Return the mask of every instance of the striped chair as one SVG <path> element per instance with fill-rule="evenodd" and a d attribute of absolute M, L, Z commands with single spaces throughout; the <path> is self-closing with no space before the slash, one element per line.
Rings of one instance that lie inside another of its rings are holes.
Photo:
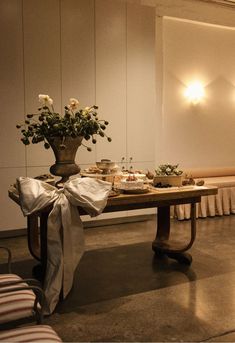
<path fill-rule="evenodd" d="M 24 280 L 17 275 L 11 273 L 11 254 L 10 250 L 4 247 L 0 247 L 2 249 L 8 254 L 8 274 L 0 274 L 0 324 L 8 323 L 16 320 L 35 316 L 38 324 L 42 323 L 42 314 L 44 299 L 44 295 L 41 289 L 36 286 L 30 286 L 28 282 L 38 281 L 31 279 Z M 32 325 L 34 326 L 21 327 L 8 330 L 0 331 L 0 342 L 62 342 L 61 340 L 54 330 L 48 325 Z M 1 329 L 3 329 L 3 325 L 1 325 Z"/>
<path fill-rule="evenodd" d="M 55 332 L 50 326 L 44 325 L 35 325 L 33 326 L 23 327 L 10 330 L 6 331 L 1 331 L 0 334 L 0 342 L 54 342 L 62 342 L 58 335 Z"/>
<path fill-rule="evenodd" d="M 36 282 L 37 284 L 37 280 L 29 279 L 24 280 L 17 275 L 11 273 L 11 254 L 10 250 L 4 247 L 0 247 L 2 249 L 8 254 L 8 274 L 0 274 L 0 324 L 7 323 L 12 321 L 19 320 L 31 317 L 34 317 L 39 325 L 42 321 L 42 311 L 44 300 L 44 295 L 40 287 L 33 285 L 29 285 L 29 283 Z"/>

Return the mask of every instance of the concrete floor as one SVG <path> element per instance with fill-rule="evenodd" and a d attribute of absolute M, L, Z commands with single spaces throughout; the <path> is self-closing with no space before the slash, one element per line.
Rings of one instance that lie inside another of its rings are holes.
<path fill-rule="evenodd" d="M 205 219 L 197 219 L 198 231 L 196 242 L 190 251 L 193 257 L 193 264 L 189 267 L 183 266 L 171 259 L 156 259 L 151 249 L 151 242 L 155 235 L 155 220 L 150 221 L 89 229 L 85 229 L 86 243 L 86 251 L 80 263 L 75 279 L 74 287 L 67 299 L 59 305 L 52 316 L 45 318 L 45 323 L 51 325 L 65 342 L 111 342 L 115 341 L 124 342 L 200 342 L 204 341 L 217 342 L 235 342 L 235 216 L 228 216 Z M 26 236 L 0 240 L 0 244 L 11 248 L 13 253 L 14 271 L 24 276 L 30 275 L 33 262 L 27 250 Z M 175 238 L 183 241 L 189 238 L 189 221 L 180 222 L 173 220 L 172 225 L 172 234 Z"/>

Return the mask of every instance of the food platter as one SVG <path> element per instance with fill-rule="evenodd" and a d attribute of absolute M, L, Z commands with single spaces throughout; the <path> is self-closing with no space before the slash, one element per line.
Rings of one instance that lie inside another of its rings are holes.
<path fill-rule="evenodd" d="M 126 190 L 128 189 L 122 190 L 121 190 L 123 193 L 128 194 L 144 194 L 149 192 L 150 191 L 149 188 L 145 188 L 141 189 L 132 189 Z"/>
<path fill-rule="evenodd" d="M 109 193 L 108 197 L 114 197 L 120 195 L 121 191 L 120 193 L 120 190 L 116 190 L 112 189 Z"/>
<path fill-rule="evenodd" d="M 189 185 L 185 186 L 180 186 L 164 187 L 152 187 L 152 190 L 154 190 L 158 192 L 171 192 L 176 191 L 191 190 L 197 188 L 198 188 L 198 186 L 192 185 Z"/>
<path fill-rule="evenodd" d="M 147 185 L 141 188 L 133 188 L 127 189 L 120 187 L 117 189 L 119 190 L 123 193 L 128 194 L 144 194 L 149 192 L 150 190 L 148 186 Z"/>
<path fill-rule="evenodd" d="M 81 172 L 80 175 L 85 177 L 100 178 L 112 176 L 115 176 L 115 173 L 111 173 L 107 174 L 103 173 L 87 173 Z"/>

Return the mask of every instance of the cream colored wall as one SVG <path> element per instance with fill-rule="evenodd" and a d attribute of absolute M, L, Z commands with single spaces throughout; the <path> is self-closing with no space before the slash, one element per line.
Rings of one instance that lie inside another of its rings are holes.
<path fill-rule="evenodd" d="M 141 0 L 142 4 L 153 6 L 156 12 L 156 95 L 157 99 L 156 118 L 158 124 L 156 128 L 157 132 L 155 144 L 155 163 L 180 163 L 181 167 L 201 166 L 221 166 L 234 165 L 234 140 L 233 136 L 234 114 L 234 91 L 233 70 L 234 50 L 235 6 L 228 7 L 197 0 Z M 193 78 L 200 78 L 206 86 L 206 98 L 204 103 L 196 107 L 187 106 L 182 96 L 185 85 Z"/>
<path fill-rule="evenodd" d="M 234 134 L 235 120 L 235 73 L 234 69 L 235 51 L 234 45 L 235 37 L 235 29 L 165 18 L 163 22 L 163 100 L 162 123 L 163 134 L 162 141 L 162 160 L 178 163 L 183 167 L 199 167 L 230 166 L 235 164 L 235 138 Z M 183 95 L 186 88 L 193 80 L 199 80 L 205 87 L 205 97 L 199 105 L 190 105 Z"/>
<path fill-rule="evenodd" d="M 183 19 L 188 19 L 198 21 L 205 23 L 230 26 L 233 27 L 234 25 L 235 11 L 234 12 L 235 4 L 228 6 L 224 6 L 217 4 L 213 3 L 209 3 L 203 0 L 139 0 L 143 5 L 147 5 L 155 7 L 156 11 L 156 15 L 160 17 L 167 16 Z"/>
<path fill-rule="evenodd" d="M 103 117 L 110 121 L 109 133 L 113 140 L 111 144 L 101 138 L 91 154 L 81 148 L 77 155 L 77 161 L 82 168 L 94 163 L 97 159 L 110 158 L 120 162 L 123 156 L 126 162 L 132 157 L 134 166 L 140 168 L 153 168 L 155 155 L 153 142 L 154 138 L 155 90 L 154 82 L 155 76 L 155 58 L 154 54 L 155 16 L 154 9 L 121 0 L 0 0 L 0 66 L 1 70 L 0 89 L 1 106 L 0 113 L 1 120 L 0 133 L 1 156 L 0 161 L 0 182 L 1 188 L 0 201 L 1 205 L 0 230 L 25 227 L 25 222 L 19 209 L 7 196 L 8 187 L 20 175 L 33 176 L 48 172 L 50 165 L 55 162 L 51 150 L 46 150 L 39 144 L 25 148 L 19 140 L 20 136 L 14 125 L 24 120 L 24 114 L 35 112 L 38 106 L 38 93 L 49 94 L 54 100 L 56 110 L 61 111 L 69 97 L 78 97 L 82 106 L 97 104 Z"/>

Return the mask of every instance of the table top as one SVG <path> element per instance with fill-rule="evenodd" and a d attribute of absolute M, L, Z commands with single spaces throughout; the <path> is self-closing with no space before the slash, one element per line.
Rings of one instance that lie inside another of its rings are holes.
<path fill-rule="evenodd" d="M 189 188 L 179 187 L 177 189 L 171 190 L 170 188 L 163 191 L 159 191 L 153 188 L 150 189 L 149 192 L 142 194 L 121 194 L 114 197 L 108 198 L 107 204 L 103 212 L 113 212 L 127 210 L 146 208 L 152 208 L 162 206 L 167 206 L 179 204 L 201 202 L 201 196 L 216 195 L 218 191 L 218 188 L 213 186 L 194 186 L 193 188 Z M 14 187 L 11 187 L 8 192 L 10 198 L 18 204 L 19 204 L 19 197 Z M 85 214 L 85 211 L 80 208 L 79 211 L 81 214 Z"/>
<path fill-rule="evenodd" d="M 196 202 L 200 202 L 202 196 L 212 195 L 216 195 L 218 191 L 218 188 L 213 186 L 195 186 L 189 189 L 182 187 L 172 190 L 170 188 L 163 191 L 159 191 L 153 188 L 150 189 L 150 191 L 144 194 L 121 194 L 115 197 L 109 198 L 106 207 L 104 211 L 108 212 L 112 210 L 119 211 L 116 208 L 120 207 L 120 210 L 125 210 L 125 206 L 130 209 L 146 208 L 172 205 L 176 204 L 180 204 Z"/>

